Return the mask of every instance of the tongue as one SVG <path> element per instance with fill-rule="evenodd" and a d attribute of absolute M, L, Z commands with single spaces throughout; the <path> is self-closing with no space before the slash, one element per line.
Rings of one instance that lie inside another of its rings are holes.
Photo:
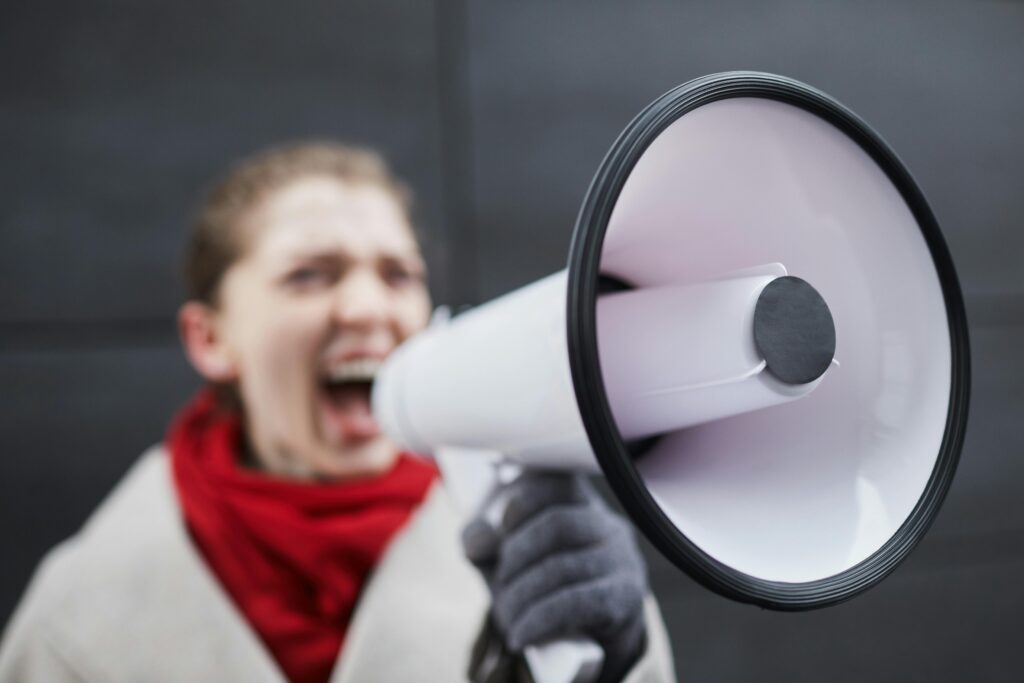
<path fill-rule="evenodd" d="M 370 410 L 370 384 L 354 384 L 332 387 L 326 390 L 326 399 L 322 403 L 322 411 L 329 429 L 344 441 L 369 439 L 379 435 L 379 428 Z"/>

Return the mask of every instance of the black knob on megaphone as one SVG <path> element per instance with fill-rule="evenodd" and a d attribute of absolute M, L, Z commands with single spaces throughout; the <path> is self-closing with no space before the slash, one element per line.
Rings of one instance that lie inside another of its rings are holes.
<path fill-rule="evenodd" d="M 765 360 L 768 371 L 785 383 L 798 385 L 814 381 L 823 375 L 833 361 L 836 347 L 835 327 L 830 310 L 821 295 L 807 282 L 794 276 L 782 276 L 765 286 L 758 298 L 754 311 L 753 332 L 756 347 Z"/>

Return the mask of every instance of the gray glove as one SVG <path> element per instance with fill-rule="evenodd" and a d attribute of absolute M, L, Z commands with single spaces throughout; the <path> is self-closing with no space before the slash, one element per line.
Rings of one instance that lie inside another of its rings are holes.
<path fill-rule="evenodd" d="M 578 475 L 528 473 L 511 484 L 510 497 L 500 530 L 479 519 L 472 521 L 463 532 L 463 543 L 467 556 L 482 572 L 493 594 L 489 628 L 500 633 L 508 650 L 519 655 L 526 646 L 553 639 L 577 636 L 589 637 L 603 648 L 605 657 L 599 681 L 603 683 L 622 679 L 645 649 L 643 602 L 647 589 L 646 570 L 627 522 L 609 510 L 586 479 Z"/>

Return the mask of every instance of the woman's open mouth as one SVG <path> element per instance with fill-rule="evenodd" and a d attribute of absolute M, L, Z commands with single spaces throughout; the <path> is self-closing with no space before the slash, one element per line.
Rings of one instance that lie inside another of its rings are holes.
<path fill-rule="evenodd" d="M 379 435 L 379 427 L 371 412 L 370 398 L 373 381 L 382 363 L 381 359 L 364 357 L 332 363 L 320 375 L 321 412 L 328 432 L 343 442 L 369 439 Z"/>

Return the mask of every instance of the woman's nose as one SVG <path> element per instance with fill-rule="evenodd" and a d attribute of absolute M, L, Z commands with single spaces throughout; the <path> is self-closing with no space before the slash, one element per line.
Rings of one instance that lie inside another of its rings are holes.
<path fill-rule="evenodd" d="M 373 272 L 358 271 L 347 274 L 337 285 L 333 305 L 333 316 L 340 325 L 351 327 L 370 327 L 386 323 L 389 314 L 390 298 L 386 283 Z"/>

